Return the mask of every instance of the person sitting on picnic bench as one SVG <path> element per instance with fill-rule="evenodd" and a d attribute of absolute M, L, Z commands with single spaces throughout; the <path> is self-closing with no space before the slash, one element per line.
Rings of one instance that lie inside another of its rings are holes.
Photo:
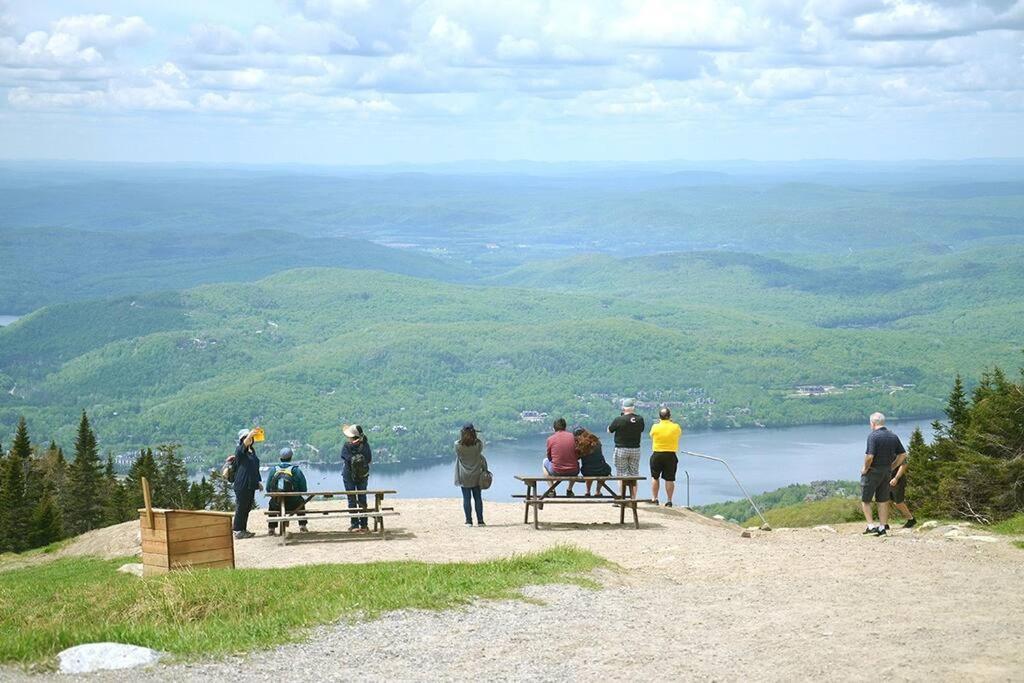
<path fill-rule="evenodd" d="M 343 430 L 344 436 L 348 439 L 341 450 L 341 458 L 343 462 L 343 480 L 346 491 L 363 491 L 367 490 L 370 465 L 372 459 L 371 450 L 362 428 L 358 425 L 344 425 Z M 367 496 L 363 494 L 348 494 L 348 504 L 349 508 L 367 509 Z M 368 517 L 352 517 L 350 523 L 350 531 L 359 532 L 368 532 Z"/>
<path fill-rule="evenodd" d="M 277 492 L 304 492 L 308 490 L 305 476 L 298 465 L 292 463 L 293 451 L 289 446 L 280 450 L 280 461 L 276 466 L 269 470 L 265 489 L 268 493 Z M 290 496 L 278 497 L 268 496 L 268 512 L 275 514 L 280 514 L 282 498 L 284 503 L 285 514 L 305 515 L 304 506 L 305 502 L 301 496 Z M 268 535 L 275 536 L 278 523 L 272 516 L 268 516 Z M 306 519 L 304 519 L 299 521 L 299 532 L 308 532 Z"/>
<path fill-rule="evenodd" d="M 605 460 L 600 439 L 593 433 L 583 428 L 578 428 L 574 430 L 576 456 L 580 459 L 580 475 L 584 477 L 602 477 L 611 475 L 611 467 Z M 599 480 L 596 484 L 596 494 L 600 496 L 603 482 Z M 586 495 L 590 497 L 592 481 L 586 481 Z"/>
<path fill-rule="evenodd" d="M 559 477 L 573 477 L 579 474 L 579 463 L 576 453 L 574 436 L 566 430 L 567 426 L 565 418 L 556 418 L 553 423 L 554 433 L 547 439 L 546 448 L 546 457 L 543 463 L 544 476 Z M 566 496 L 573 496 L 573 482 L 569 482 Z"/>

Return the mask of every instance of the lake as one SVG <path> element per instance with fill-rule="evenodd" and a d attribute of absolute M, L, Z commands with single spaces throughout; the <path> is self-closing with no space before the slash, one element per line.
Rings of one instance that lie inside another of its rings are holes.
<path fill-rule="evenodd" d="M 684 434 L 679 448 L 726 459 L 751 496 L 795 483 L 807 483 L 815 480 L 858 479 L 869 428 L 865 425 L 821 425 L 774 429 L 747 429 Z M 513 493 L 523 493 L 524 486 L 512 477 L 517 474 L 540 474 L 545 438 L 536 438 L 485 445 L 485 454 L 495 482 L 484 494 L 486 500 L 509 502 Z M 453 484 L 454 460 L 423 466 L 379 465 L 371 470 L 370 488 L 398 490 L 401 498 L 461 497 L 461 491 Z M 743 497 L 722 464 L 680 455 L 675 503 L 686 504 L 686 471 L 690 476 L 690 499 L 693 506 Z M 310 490 L 342 490 L 341 465 L 303 465 Z M 927 438 L 931 436 L 930 419 L 891 422 L 889 426 L 907 444 L 914 428 L 920 425 Z M 645 439 L 640 475 L 649 476 L 650 441 Z M 605 459 L 612 465 L 612 442 L 609 434 L 603 440 Z M 641 482 L 640 496 L 649 496 L 649 482 Z M 260 453 L 263 464 L 271 464 L 272 454 Z"/>
<path fill-rule="evenodd" d="M 0 327 L 9 325 L 17 320 L 22 316 L 6 315 L 0 315 Z"/>

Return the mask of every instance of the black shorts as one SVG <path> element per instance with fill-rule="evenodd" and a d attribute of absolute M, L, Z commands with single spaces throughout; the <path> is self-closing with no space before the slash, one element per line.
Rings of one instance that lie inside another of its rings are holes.
<path fill-rule="evenodd" d="M 880 503 L 890 501 L 890 486 L 891 472 L 887 469 L 870 469 L 866 475 L 862 475 L 861 479 L 862 491 L 862 502 L 869 503 L 873 500 Z"/>
<path fill-rule="evenodd" d="M 652 479 L 663 479 L 670 482 L 675 482 L 678 463 L 678 458 L 675 452 L 653 452 L 650 461 L 650 470 Z"/>
<path fill-rule="evenodd" d="M 899 479 L 895 487 L 890 487 L 890 498 L 893 503 L 902 504 L 905 502 L 905 493 L 907 482 L 907 477 L 905 473 L 904 476 Z M 896 476 L 894 471 L 892 476 Z"/>

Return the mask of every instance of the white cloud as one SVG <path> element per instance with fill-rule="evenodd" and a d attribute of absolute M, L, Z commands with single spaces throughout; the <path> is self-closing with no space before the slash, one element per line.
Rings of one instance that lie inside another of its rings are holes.
<path fill-rule="evenodd" d="M 749 86 L 746 90 L 747 95 L 755 98 L 772 100 L 801 99 L 823 94 L 828 80 L 827 75 L 819 70 L 799 68 L 765 69 L 760 74 Z"/>
<path fill-rule="evenodd" d="M 974 0 L 965 1 L 931 2 L 923 0 L 886 0 L 884 8 L 855 17 L 850 30 L 850 36 L 870 39 L 919 38 L 947 37 L 997 29 L 1024 29 L 1024 1 L 1015 0 L 1003 12 L 987 3 Z"/>
<path fill-rule="evenodd" d="M 626 13 L 611 25 L 610 34 L 613 40 L 630 45 L 717 49 L 742 48 L 751 44 L 758 32 L 760 21 L 749 15 L 741 5 L 710 0 L 692 0 L 682 3 L 665 0 L 630 0 L 625 3 Z"/>
<path fill-rule="evenodd" d="M 202 54 L 219 55 L 236 55 L 242 52 L 244 45 L 243 37 L 235 30 L 225 26 L 209 24 L 201 24 L 192 27 L 189 34 L 189 42 L 197 52 Z"/>
<path fill-rule="evenodd" d="M 251 40 L 254 49 L 260 52 L 285 52 L 287 49 L 287 44 L 276 29 L 267 25 L 261 24 L 253 29 Z"/>
<path fill-rule="evenodd" d="M 103 14 L 69 16 L 59 19 L 54 26 L 54 32 L 76 36 L 82 45 L 93 45 L 101 48 L 114 47 L 121 45 L 137 44 L 143 42 L 153 34 L 152 28 L 139 16 L 119 18 Z"/>
<path fill-rule="evenodd" d="M 473 39 L 469 32 L 457 23 L 442 15 L 434 21 L 428 35 L 428 43 L 433 47 L 458 56 L 468 53 L 473 50 Z"/>
<path fill-rule="evenodd" d="M 32 31 L 20 43 L 14 38 L 0 38 L 0 65 L 37 67 L 71 65 L 95 65 L 104 60 L 102 54 L 94 47 L 83 47 L 75 36 L 65 33 L 50 34 L 43 31 Z"/>
<path fill-rule="evenodd" d="M 258 88 L 266 82 L 267 74 L 264 70 L 256 68 L 248 68 L 236 70 L 224 70 L 208 72 L 200 80 L 201 86 L 236 90 L 249 90 Z"/>
<path fill-rule="evenodd" d="M 241 93 L 233 92 L 227 94 L 213 93 L 204 93 L 198 100 L 199 110 L 224 113 L 252 113 L 268 108 L 265 104 L 253 96 Z"/>
<path fill-rule="evenodd" d="M 495 50 L 495 54 L 498 59 L 505 61 L 528 61 L 537 59 L 541 53 L 541 49 L 538 42 L 529 38 L 516 38 L 507 34 L 502 36 Z"/>

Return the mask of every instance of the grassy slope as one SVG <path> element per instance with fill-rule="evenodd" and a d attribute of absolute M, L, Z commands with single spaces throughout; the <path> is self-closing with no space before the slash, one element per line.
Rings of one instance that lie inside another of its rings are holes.
<path fill-rule="evenodd" d="M 338 444 L 337 424 L 349 418 L 370 425 L 406 424 L 412 431 L 404 438 L 382 433 L 376 440 L 398 455 L 424 454 L 447 445 L 452 431 L 466 418 L 484 422 L 493 438 L 528 433 L 517 417 L 521 409 L 546 410 L 598 425 L 615 411 L 610 397 L 644 391 L 654 400 L 692 400 L 697 394 L 717 399 L 713 407 L 691 405 L 682 411 L 691 427 L 843 421 L 877 408 L 897 415 L 937 413 L 954 372 L 972 375 L 991 363 L 1016 363 L 1021 316 L 1008 314 L 1021 307 L 1023 250 L 1006 248 L 1001 255 L 981 251 L 950 262 L 951 256 L 922 257 L 909 266 L 879 257 L 849 285 L 836 284 L 838 264 L 824 257 L 798 265 L 746 255 L 666 255 L 633 262 L 569 263 L 542 271 L 554 284 L 566 280 L 565 269 L 588 281 L 569 285 L 588 291 L 562 292 L 456 285 L 363 271 L 312 269 L 285 272 L 256 283 L 207 286 L 188 291 L 47 308 L 0 332 L 0 386 L 18 386 L 14 394 L 0 393 L 0 425 L 12 425 L 20 412 L 32 419 L 34 433 L 67 441 L 80 408 L 90 410 L 105 445 L 119 449 L 173 439 L 217 456 L 234 426 L 258 420 L 271 430 L 272 447 L 287 438 L 332 451 Z M 893 303 L 884 325 L 866 329 L 825 327 L 824 319 L 864 314 L 859 287 L 886 268 L 900 274 L 882 295 L 914 304 L 912 312 Z M 838 397 L 790 398 L 794 384 L 865 384 Z M 646 290 L 631 289 L 629 276 L 650 282 Z M 889 394 L 886 384 L 915 384 L 914 388 Z M 959 304 L 988 298 L 993 308 Z M 969 330 L 949 322 L 968 317 Z M 663 297 L 642 298 L 649 291 L 663 291 Z M 623 286 L 599 288 L 599 281 Z"/>
<path fill-rule="evenodd" d="M 33 567 L 0 572 L 0 662 L 41 662 L 67 647 L 86 642 L 112 641 L 145 646 L 183 656 L 229 654 L 301 639 L 304 629 L 347 617 L 373 617 L 385 611 L 408 608 L 441 609 L 462 605 L 476 599 L 510 599 L 525 585 L 560 583 L 590 584 L 582 574 L 606 563 L 588 552 L 562 547 L 533 555 L 482 563 L 429 564 L 413 562 L 394 562 L 353 565 L 318 565 L 266 570 L 215 570 L 183 572 L 143 580 L 115 571 L 121 562 L 88 558 L 64 559 Z"/>
<path fill-rule="evenodd" d="M 829 498 L 822 500 L 814 501 L 776 508 L 765 512 L 765 516 L 771 526 L 775 528 L 794 527 L 806 527 L 827 524 L 833 524 L 858 521 L 863 519 L 858 500 L 849 498 Z M 744 526 L 760 525 L 761 521 L 755 515 L 743 522 Z"/>

